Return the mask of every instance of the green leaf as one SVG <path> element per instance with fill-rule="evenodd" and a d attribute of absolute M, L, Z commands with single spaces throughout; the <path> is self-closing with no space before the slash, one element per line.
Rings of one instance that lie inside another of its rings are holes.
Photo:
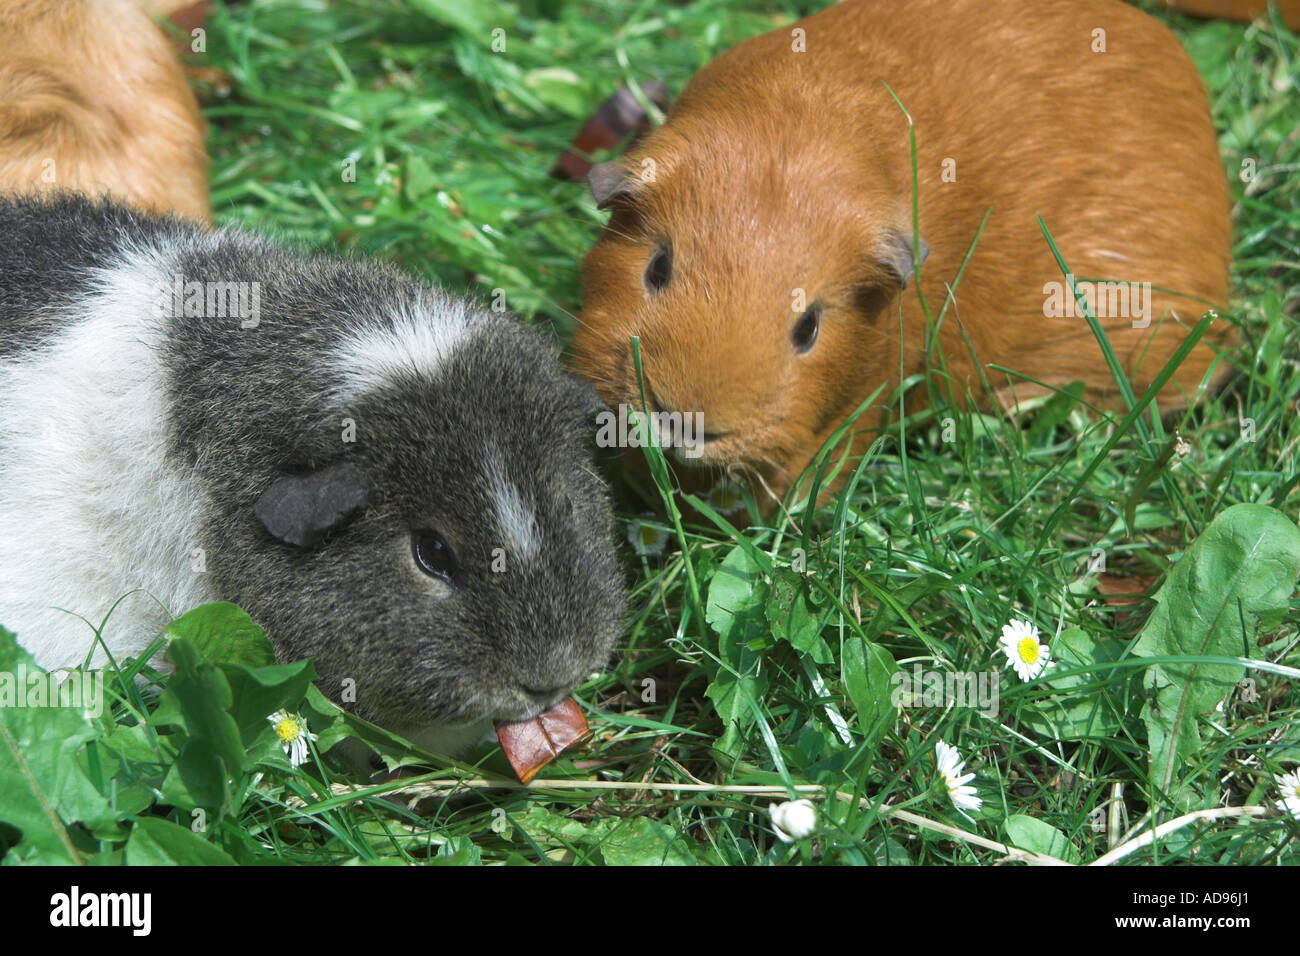
<path fill-rule="evenodd" d="M 126 844 L 125 857 L 127 865 L 217 865 L 234 866 L 236 861 L 195 832 L 164 819 L 153 817 L 143 817 L 137 821 Z"/>
<path fill-rule="evenodd" d="M 1172 793 L 1177 768 L 1195 757 L 1201 745 L 1197 718 L 1214 710 L 1244 675 L 1244 667 L 1233 663 L 1179 662 L 1181 656 L 1261 657 L 1256 638 L 1261 623 L 1270 624 L 1285 614 L 1300 568 L 1300 529 L 1277 510 L 1257 504 L 1240 504 L 1226 509 L 1210 524 L 1174 566 L 1155 598 L 1156 605 L 1132 651 L 1139 657 L 1164 658 L 1148 669 L 1143 683 L 1147 699 L 1141 715 L 1147 726 L 1152 778 L 1161 792 Z"/>
<path fill-rule="evenodd" d="M 218 816 L 229 806 L 229 792 L 224 765 L 207 740 L 188 740 L 165 777 L 161 790 L 162 796 L 169 804 L 188 810 L 203 808 Z"/>
<path fill-rule="evenodd" d="M 665 823 L 644 817 L 606 818 L 585 822 L 560 815 L 535 804 L 525 814 L 513 816 L 513 822 L 539 844 L 564 846 L 579 849 L 598 850 L 606 863 L 612 865 L 693 865 L 695 861 L 689 847 L 673 829 Z"/>
<path fill-rule="evenodd" d="M 463 836 L 453 836 L 442 846 L 432 863 L 438 866 L 477 866 L 482 864 L 481 850 L 467 837 Z"/>
<path fill-rule="evenodd" d="M 874 858 L 877 865 L 884 866 L 909 866 L 913 863 L 904 846 L 892 837 L 884 836 L 875 839 L 869 842 L 866 848 Z"/>
<path fill-rule="evenodd" d="M 282 709 L 296 714 L 316 675 L 311 661 L 299 661 L 290 664 L 251 668 L 235 665 L 224 665 L 221 669 L 232 692 L 232 701 L 228 709 L 238 728 L 242 742 L 246 746 L 269 726 L 267 717 Z"/>
<path fill-rule="evenodd" d="M 719 636 L 719 667 L 705 694 L 713 702 L 724 725 L 724 732 L 714 748 L 722 757 L 735 759 L 740 753 L 742 733 L 753 723 L 754 704 L 761 699 L 766 687 L 766 678 L 759 675 L 758 664 L 761 655 L 750 644 L 761 644 L 769 631 L 764 611 L 768 590 L 759 567 L 742 547 L 735 547 L 722 562 L 710 582 L 706 606 L 706 620 Z"/>
<path fill-rule="evenodd" d="M 1067 862 L 1077 863 L 1081 861 L 1079 852 L 1063 833 L 1038 819 L 1022 814 L 1012 814 L 1004 820 L 1008 841 L 1014 846 L 1024 850 L 1048 855 Z"/>
<path fill-rule="evenodd" d="M 752 623 L 755 610 L 761 615 L 769 592 L 761 569 L 744 548 L 737 546 L 728 553 L 710 581 L 706 605 L 706 620 L 720 637 L 729 637 Z"/>
<path fill-rule="evenodd" d="M 79 821 L 93 827 L 108 826 L 118 817 L 103 794 L 96 788 L 78 759 L 78 751 L 97 734 L 95 727 L 80 707 L 16 706 L 16 702 L 30 703 L 31 679 L 46 680 L 46 675 L 10 632 L 0 629 L 0 678 L 15 697 L 0 706 L 0 821 L 22 833 L 6 860 L 53 865 L 83 862 L 68 828 Z"/>
<path fill-rule="evenodd" d="M 214 602 L 197 607 L 171 622 L 166 629 L 167 636 L 172 639 L 181 638 L 189 640 L 203 658 L 214 663 L 235 663 L 256 667 L 274 664 L 275 658 L 273 648 L 264 631 L 237 605 L 226 602 Z"/>
<path fill-rule="evenodd" d="M 859 716 L 858 729 L 873 744 L 893 726 L 896 710 L 892 697 L 893 684 L 892 675 L 898 672 L 898 665 L 889 653 L 877 645 L 868 643 L 856 636 L 850 636 L 844 643 L 842 666 L 842 679 L 847 693 Z"/>
<path fill-rule="evenodd" d="M 800 651 L 810 656 L 817 664 L 830 664 L 833 660 L 831 649 L 821 637 L 825 617 L 829 616 L 829 611 L 820 614 L 810 601 L 807 582 L 802 575 L 785 568 L 778 568 L 773 571 L 771 594 L 764 611 L 772 633 L 776 639 L 786 641 Z"/>
<path fill-rule="evenodd" d="M 168 647 L 166 657 L 176 670 L 168 682 L 154 717 L 155 722 L 177 723 L 185 729 L 190 738 L 206 741 L 217 756 L 221 758 L 232 777 L 244 769 L 245 753 L 238 727 L 229 712 L 232 702 L 232 691 L 224 673 L 218 666 L 200 657 L 196 648 L 186 639 L 175 639 Z"/>
<path fill-rule="evenodd" d="M 673 828 L 662 822 L 643 817 L 632 817 L 618 822 L 599 842 L 599 849 L 606 864 L 618 866 L 634 865 L 639 866 L 696 865 L 688 847 L 681 839 Z"/>
<path fill-rule="evenodd" d="M 100 745 L 130 763 L 146 763 L 157 762 L 162 759 L 156 749 L 149 731 L 144 725 L 116 725 L 108 735 L 99 740 Z"/>
<path fill-rule="evenodd" d="M 1111 676 L 1114 672 L 1106 667 L 1123 657 L 1128 642 L 1120 640 L 1096 640 L 1081 628 L 1075 627 L 1064 631 L 1051 645 L 1054 664 L 1039 680 L 1054 692 L 1022 711 L 1022 717 L 1032 729 L 1054 740 L 1111 740 L 1128 736 L 1141 740 L 1140 723 L 1128 680 Z"/>

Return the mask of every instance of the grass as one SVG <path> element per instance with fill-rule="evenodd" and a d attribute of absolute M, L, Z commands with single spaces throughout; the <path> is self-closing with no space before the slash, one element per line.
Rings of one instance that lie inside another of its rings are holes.
<path fill-rule="evenodd" d="M 841 494 L 818 511 L 767 524 L 755 510 L 694 518 L 670 495 L 666 515 L 624 496 L 619 527 L 667 544 L 660 553 L 627 547 L 633 612 L 608 672 L 579 690 L 598 734 L 592 747 L 547 771 L 549 786 L 527 790 L 480 784 L 487 771 L 462 766 L 333 797 L 313 770 L 246 793 L 224 839 L 245 858 L 308 862 L 444 859 L 455 862 L 988 863 L 1005 857 L 1005 844 L 1090 862 L 1149 826 L 1190 811 L 1273 802 L 1278 778 L 1300 761 L 1300 698 L 1288 673 L 1250 670 L 1253 693 L 1235 693 L 1200 725 L 1203 744 L 1183 770 L 1201 783 L 1175 797 L 1150 780 L 1135 638 L 1172 563 L 1230 504 L 1269 503 L 1294 520 L 1300 507 L 1300 375 L 1300 43 L 1278 23 L 1202 23 L 1164 15 L 1206 76 L 1236 210 L 1233 318 L 1245 333 L 1228 389 L 1168 424 L 1148 416 L 1101 420 L 1067 399 L 1045 402 L 1024 426 L 993 416 L 945 410 L 914 417 L 881 439 Z M 810 5 L 740 1 L 469 4 L 446 5 L 433 0 L 280 0 L 218 8 L 192 69 L 209 125 L 216 217 L 311 247 L 337 247 L 398 262 L 413 272 L 487 300 L 500 288 L 515 312 L 567 338 L 580 302 L 576 267 L 604 220 L 580 185 L 550 179 L 548 169 L 598 102 L 621 83 L 662 76 L 676 92 L 696 69 L 725 48 L 810 10 Z M 1297 863 L 1297 823 L 1281 815 L 1184 824 L 1146 846 L 1125 845 L 1121 862 Z M 904 669 L 1001 674 L 997 716 L 955 707 L 905 708 L 894 718 L 875 703 L 889 678 L 877 647 Z M 1010 619 L 1034 621 L 1055 649 L 1067 633 L 1105 649 L 1094 662 L 1060 669 L 1068 690 L 1014 680 L 996 644 Z M 934 743 L 942 738 L 960 749 L 985 805 L 970 821 L 934 788 Z M 820 800 L 824 828 L 816 841 L 789 846 L 775 838 L 766 806 L 810 787 Z M 1300 616 L 1293 598 L 1286 616 L 1263 632 L 1263 658 L 1299 668 Z M 1091 707 L 1093 730 L 1069 741 L 1060 734 L 1063 699 Z M 492 54 L 483 37 L 506 27 L 506 53 Z M 1024 816 L 1050 826 L 1070 847 L 1032 828 Z M 1172 454 L 1174 432 L 1191 446 L 1187 456 Z M 1243 160 L 1253 160 L 1254 181 L 1240 179 Z"/>

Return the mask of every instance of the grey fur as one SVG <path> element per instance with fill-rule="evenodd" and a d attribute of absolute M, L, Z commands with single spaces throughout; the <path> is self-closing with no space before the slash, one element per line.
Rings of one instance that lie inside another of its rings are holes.
<path fill-rule="evenodd" d="M 323 690 L 337 701 L 347 679 L 356 681 L 356 710 L 366 717 L 401 727 L 531 715 L 554 702 L 606 661 L 621 622 L 625 602 L 607 493 L 588 452 L 590 389 L 561 371 L 550 343 L 512 320 L 477 309 L 378 264 L 297 254 L 239 232 L 206 233 L 174 220 L 138 215 L 112 204 L 67 195 L 48 200 L 0 198 L 0 387 L 7 367 L 82 320 L 77 306 L 109 276 L 138 267 L 142 253 L 191 281 L 260 283 L 260 315 L 256 328 L 241 328 L 237 319 L 167 316 L 159 359 L 165 371 L 166 463 L 139 462 L 140 468 L 163 466 L 194 481 L 202 520 L 190 539 L 166 543 L 185 552 L 197 540 L 208 557 L 204 585 L 212 598 L 238 602 L 268 631 L 280 660 L 314 658 Z M 400 314 L 433 324 L 468 308 L 465 332 L 432 374 L 418 363 L 360 394 L 328 360 L 349 334 L 391 328 Z M 510 554 L 487 474 L 489 460 L 503 470 L 537 527 L 541 547 L 533 556 Z M 423 575 L 411 555 L 410 534 L 423 527 L 439 531 L 459 558 L 463 571 L 452 584 Z M 56 548 L 112 549 L 113 540 L 31 543 L 33 561 Z M 4 459 L 0 454 L 0 489 L 16 497 L 5 508 L 35 508 L 40 496 L 4 486 Z M 295 511 L 314 480 L 325 488 L 323 511 Z M 24 598 L 0 592 L 0 620 Z M 41 661 L 41 634 L 18 634 Z M 355 422 L 355 442 L 340 438 L 345 419 Z M 0 449 L 10 424 L 0 420 Z"/>
<path fill-rule="evenodd" d="M 632 195 L 637 189 L 639 184 L 632 171 L 617 161 L 612 161 L 594 165 L 587 174 L 587 181 L 598 209 L 607 208 L 613 201 L 621 196 Z"/>
<path fill-rule="evenodd" d="M 922 237 L 914 243 L 914 234 L 900 231 L 891 231 L 887 237 L 884 264 L 897 274 L 900 280 L 901 287 L 905 288 L 915 273 L 916 267 L 925 262 L 929 254 L 929 246 Z M 914 256 L 919 247 L 919 260 Z"/>
<path fill-rule="evenodd" d="M 261 495 L 254 508 L 254 513 L 272 536 L 286 543 L 305 548 L 318 546 L 325 536 L 362 508 L 368 501 L 368 483 L 364 471 L 346 460 L 304 475 L 287 476 L 276 481 Z"/>

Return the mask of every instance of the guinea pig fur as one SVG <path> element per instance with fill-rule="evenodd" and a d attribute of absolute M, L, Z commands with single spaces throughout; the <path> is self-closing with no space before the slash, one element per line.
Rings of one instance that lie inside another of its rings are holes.
<path fill-rule="evenodd" d="M 211 219 L 203 125 L 194 96 L 166 36 L 132 0 L 0 0 L 0 192 L 14 193 L 66 189 L 106 195 L 147 210 L 179 215 L 205 223 Z"/>
<path fill-rule="evenodd" d="M 1245 21 L 1268 15 L 1270 5 L 1275 8 L 1282 19 L 1292 31 L 1300 29 L 1300 0 L 1164 0 L 1165 6 L 1180 13 L 1205 18 L 1218 18 Z"/>
<path fill-rule="evenodd" d="M 662 125 L 616 162 L 595 167 L 589 178 L 599 206 L 613 209 L 608 226 L 583 263 L 585 306 L 572 345 L 573 363 L 611 405 L 641 405 L 628 340 L 639 335 L 650 411 L 702 413 L 705 442 L 677 460 L 737 472 L 781 495 L 832 433 L 878 387 L 883 406 L 901 379 L 924 372 L 927 326 L 916 283 L 937 319 L 951 285 L 954 298 L 937 333 L 936 389 L 983 398 L 982 374 L 1002 406 L 1080 380 L 1091 403 L 1114 404 L 1115 382 L 1039 227 L 1041 215 L 1074 276 L 1114 282 L 1096 295 L 1102 325 L 1137 395 L 1141 395 L 1207 309 L 1226 303 L 1231 231 L 1228 190 L 1201 78 L 1174 36 L 1154 19 L 1117 0 L 920 0 L 906 2 L 844 2 L 719 55 L 692 79 Z M 1196 394 L 1231 326 L 1220 318 L 1160 394 L 1160 409 L 1170 410 Z M 909 121 L 884 84 L 891 86 L 914 120 L 918 153 L 919 242 L 913 228 Z M 877 407 L 860 417 L 854 451 L 864 450 L 882 417 Z M 924 386 L 905 396 L 909 412 L 926 404 Z M 988 223 L 957 281 L 986 212 Z M 1037 381 L 995 372 L 995 363 Z"/>
<path fill-rule="evenodd" d="M 79 665 L 92 650 L 95 626 L 122 595 L 102 634 L 115 656 L 139 655 L 172 616 L 216 598 L 236 602 L 266 629 L 281 661 L 313 658 L 324 691 L 337 699 L 346 678 L 356 681 L 356 713 L 397 730 L 531 716 L 558 701 L 607 659 L 625 607 L 610 504 L 588 450 L 595 390 L 561 370 L 554 349 L 534 331 L 376 264 L 297 254 L 237 231 L 213 231 L 70 193 L 45 198 L 0 199 L 0 620 L 46 669 Z"/>

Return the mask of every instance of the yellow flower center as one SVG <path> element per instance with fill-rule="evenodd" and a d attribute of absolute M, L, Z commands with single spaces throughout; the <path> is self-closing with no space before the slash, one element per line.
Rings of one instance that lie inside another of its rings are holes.
<path fill-rule="evenodd" d="M 732 489 L 723 487 L 716 490 L 713 496 L 713 503 L 714 507 L 720 510 L 730 510 L 736 507 L 739 502 L 739 497 Z"/>
<path fill-rule="evenodd" d="M 1031 637 L 1025 637 L 1017 644 L 1017 652 L 1021 660 L 1025 663 L 1031 665 L 1038 661 L 1040 654 L 1040 646 L 1035 638 Z"/>
<path fill-rule="evenodd" d="M 290 717 L 286 717 L 278 721 L 274 726 L 275 731 L 281 742 L 288 743 L 296 739 L 300 736 L 300 727 L 299 722 L 294 718 Z"/>
<path fill-rule="evenodd" d="M 1296 798 L 1300 800 L 1300 782 L 1297 782 L 1294 789 Z"/>
<path fill-rule="evenodd" d="M 653 527 L 642 525 L 640 529 L 640 536 L 643 546 L 648 547 L 652 547 L 656 544 L 658 536 L 658 531 Z"/>

